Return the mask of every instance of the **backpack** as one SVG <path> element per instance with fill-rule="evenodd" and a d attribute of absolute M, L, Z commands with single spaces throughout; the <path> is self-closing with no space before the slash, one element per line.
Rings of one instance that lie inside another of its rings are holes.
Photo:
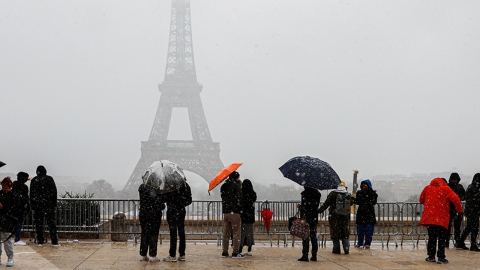
<path fill-rule="evenodd" d="M 189 187 L 188 183 L 184 182 L 184 183 L 177 191 L 176 205 L 179 207 L 185 207 L 191 204 L 192 202 L 192 195 L 190 185 Z"/>
<path fill-rule="evenodd" d="M 336 202 L 335 208 L 333 212 L 334 214 L 339 215 L 345 216 L 350 215 L 350 199 L 351 195 L 348 193 L 337 193 Z"/>

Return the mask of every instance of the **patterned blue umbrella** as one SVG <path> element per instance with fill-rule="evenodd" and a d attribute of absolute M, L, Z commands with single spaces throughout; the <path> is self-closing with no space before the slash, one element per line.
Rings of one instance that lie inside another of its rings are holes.
<path fill-rule="evenodd" d="M 284 164 L 279 169 L 285 177 L 301 185 L 321 190 L 330 189 L 336 189 L 340 183 L 340 178 L 328 163 L 317 158 L 306 156 L 299 156 L 291 159 Z"/>
<path fill-rule="evenodd" d="M 7 164 L 3 163 L 5 162 L 0 161 L 0 167 L 2 167 Z"/>

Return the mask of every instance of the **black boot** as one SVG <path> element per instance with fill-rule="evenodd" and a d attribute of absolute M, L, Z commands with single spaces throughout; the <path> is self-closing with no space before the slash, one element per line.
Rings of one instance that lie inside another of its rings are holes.
<path fill-rule="evenodd" d="M 317 261 L 317 255 L 316 254 L 312 254 L 311 259 L 310 257 L 310 261 Z"/>
<path fill-rule="evenodd" d="M 470 248 L 470 251 L 480 252 L 480 250 L 476 244 L 472 244 Z"/>
<path fill-rule="evenodd" d="M 305 255 L 301 255 L 303 256 L 297 260 L 300 261 L 304 261 L 308 262 L 309 261 L 308 256 Z"/>
<path fill-rule="evenodd" d="M 460 242 L 456 243 L 455 247 L 458 249 L 468 250 L 468 249 L 463 241 L 458 241 Z"/>

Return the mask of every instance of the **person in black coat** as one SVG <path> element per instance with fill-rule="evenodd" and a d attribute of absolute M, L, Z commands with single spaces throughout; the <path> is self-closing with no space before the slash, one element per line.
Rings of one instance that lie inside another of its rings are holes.
<path fill-rule="evenodd" d="M 243 204 L 243 209 L 241 215 L 242 228 L 241 237 L 241 241 L 239 249 L 239 252 L 242 253 L 243 246 L 248 246 L 248 251 L 243 255 L 252 256 L 252 245 L 254 245 L 254 234 L 255 212 L 255 203 L 257 199 L 256 191 L 255 193 L 252 183 L 249 179 L 245 179 L 242 184 Z"/>
<path fill-rule="evenodd" d="M 156 262 L 160 261 L 157 257 L 157 247 L 159 231 L 161 222 L 162 212 L 165 208 L 165 200 L 163 195 L 157 194 L 154 190 L 149 188 L 143 183 L 139 187 L 140 208 L 139 211 L 139 219 L 141 227 L 141 240 L 139 254 L 140 252 L 140 261 L 147 261 Z M 148 251 L 150 258 L 146 256 Z"/>
<path fill-rule="evenodd" d="M 448 248 L 452 231 L 452 225 L 453 223 L 454 235 L 454 240 L 456 244 L 459 241 L 461 232 L 461 225 L 463 218 L 463 214 L 458 214 L 455 209 L 454 203 L 450 203 L 450 220 L 448 229 L 447 242 L 445 246 Z M 459 183 L 461 179 L 458 173 L 454 172 L 449 176 L 448 186 L 457 194 L 461 201 L 465 201 L 465 190 L 463 186 Z"/>
<path fill-rule="evenodd" d="M 240 247 L 241 229 L 241 215 L 243 204 L 242 183 L 241 185 L 240 175 L 237 171 L 233 171 L 221 187 L 220 191 L 222 203 L 222 210 L 224 219 L 224 223 L 222 241 L 222 258 L 230 257 L 228 253 L 230 237 L 233 233 L 233 247 L 232 258 L 241 259 L 245 257 L 242 253 L 239 252 Z"/>
<path fill-rule="evenodd" d="M 463 231 L 457 244 L 456 242 L 456 247 L 462 249 L 468 249 L 464 242 L 469 234 L 471 234 L 471 243 L 470 250 L 478 252 L 480 250 L 477 245 L 476 240 L 478 235 L 479 227 L 480 205 L 480 173 L 476 173 L 473 178 L 471 183 L 468 187 L 465 194 L 465 206 L 464 213 L 467 219 L 467 225 Z"/>
<path fill-rule="evenodd" d="M 186 211 L 185 207 L 192 203 L 192 196 L 191 189 L 187 182 L 184 182 L 177 191 L 171 192 L 165 194 L 167 206 L 167 213 L 166 215 L 169 228 L 170 236 L 170 243 L 169 256 L 163 259 L 163 261 L 172 262 L 176 262 L 177 260 L 176 254 L 177 240 L 177 232 L 178 234 L 179 242 L 179 246 L 178 251 L 179 255 L 178 260 L 181 261 L 185 261 L 186 242 L 185 229 L 185 221 Z"/>
<path fill-rule="evenodd" d="M 311 256 L 310 261 L 317 261 L 318 242 L 317 237 L 318 214 L 317 210 L 319 206 L 320 202 L 321 196 L 320 192 L 316 189 L 304 186 L 304 190 L 301 194 L 301 203 L 296 206 L 300 209 L 301 215 L 305 215 L 307 223 L 309 224 L 310 230 L 310 237 L 302 241 L 302 257 L 297 260 L 300 261 L 308 261 L 309 241 L 311 241 L 312 245 Z"/>
<path fill-rule="evenodd" d="M 364 247 L 369 250 L 371 244 L 374 231 L 374 226 L 376 223 L 376 218 L 374 206 L 377 204 L 377 200 L 378 196 L 375 190 L 373 190 L 372 185 L 369 179 L 365 179 L 367 180 L 362 181 L 360 185 L 361 189 L 356 192 L 356 196 L 354 200 L 354 204 L 359 205 L 356 216 L 357 232 L 358 237 L 358 241 L 355 247 L 358 248 L 365 246 Z"/>
<path fill-rule="evenodd" d="M 49 228 L 52 244 L 55 248 L 60 246 L 58 240 L 57 229 L 55 221 L 55 209 L 57 205 L 57 190 L 55 182 L 51 176 L 47 175 L 47 169 L 41 165 L 37 167 L 36 173 L 37 175 L 31 180 L 30 189 L 30 201 L 31 207 L 34 212 L 35 227 L 38 246 L 42 246 L 44 243 L 44 226 L 43 226 L 45 219 Z"/>
<path fill-rule="evenodd" d="M 24 246 L 27 244 L 20 240 L 21 231 L 26 217 L 30 209 L 29 195 L 29 189 L 26 183 L 29 179 L 28 173 L 24 172 L 19 172 L 17 175 L 17 180 L 13 182 L 13 186 L 12 191 L 20 195 L 21 205 L 21 216 L 17 225 L 16 228 L 14 240 L 14 245 L 19 246 Z"/>

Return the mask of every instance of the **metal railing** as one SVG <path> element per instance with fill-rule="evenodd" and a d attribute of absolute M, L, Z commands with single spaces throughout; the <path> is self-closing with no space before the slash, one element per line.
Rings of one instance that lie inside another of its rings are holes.
<path fill-rule="evenodd" d="M 139 200 L 99 199 L 59 199 L 57 208 L 56 217 L 58 232 L 72 238 L 89 237 L 93 238 L 108 235 L 114 240 L 125 241 L 129 239 L 136 241 L 141 229 L 139 219 Z M 382 246 L 387 245 L 393 237 L 396 247 L 401 236 L 400 245 L 403 245 L 404 239 L 409 238 L 415 247 L 422 237 L 426 242 L 427 236 L 426 228 L 419 225 L 420 220 L 423 209 L 423 204 L 400 202 L 398 203 L 378 203 L 375 208 L 377 222 L 375 226 L 374 239 L 381 241 Z M 297 212 L 296 206 L 300 201 L 257 201 L 255 205 L 256 211 L 255 234 L 268 240 L 273 246 L 273 237 L 277 237 L 277 246 L 281 242 L 287 247 L 290 238 L 293 246 L 296 239 L 290 235 L 288 228 L 288 219 Z M 217 243 L 219 246 L 223 232 L 223 222 L 222 205 L 220 201 L 194 201 L 186 209 L 185 231 L 187 235 L 209 236 L 217 239 Z M 328 210 L 319 216 L 317 231 L 320 244 L 324 245 L 329 235 Z M 268 233 L 260 212 L 267 207 L 274 212 Z M 23 232 L 35 233 L 33 214 L 29 213 L 23 227 Z M 159 232 L 161 241 L 163 235 L 170 235 L 164 212 Z M 355 214 L 351 214 L 350 233 L 356 240 Z"/>

